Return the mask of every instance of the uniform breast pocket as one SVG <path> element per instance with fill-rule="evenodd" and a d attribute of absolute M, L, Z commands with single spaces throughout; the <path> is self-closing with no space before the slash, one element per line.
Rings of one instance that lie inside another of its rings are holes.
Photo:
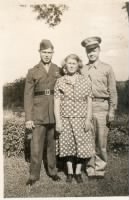
<path fill-rule="evenodd" d="M 59 71 L 57 71 L 53 73 L 53 77 L 56 79 L 60 78 L 61 76 Z"/>
<path fill-rule="evenodd" d="M 44 74 L 39 74 L 34 76 L 34 80 L 35 84 L 37 84 L 44 81 L 46 77 L 45 76 Z"/>
<path fill-rule="evenodd" d="M 57 78 L 54 74 L 51 76 L 51 80 L 52 80 L 56 81 L 57 79 Z"/>
<path fill-rule="evenodd" d="M 106 78 L 106 74 L 102 72 L 100 73 L 98 73 L 96 77 L 96 79 L 98 79 L 100 81 L 105 82 L 107 77 Z"/>
<path fill-rule="evenodd" d="M 60 71 L 57 71 L 54 73 L 56 77 L 57 78 L 61 77 Z"/>

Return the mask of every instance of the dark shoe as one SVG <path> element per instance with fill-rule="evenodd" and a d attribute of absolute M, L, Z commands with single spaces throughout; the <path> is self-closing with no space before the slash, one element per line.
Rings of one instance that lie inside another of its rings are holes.
<path fill-rule="evenodd" d="M 98 175 L 96 175 L 96 179 L 104 179 L 104 176 Z"/>
<path fill-rule="evenodd" d="M 92 175 L 94 176 L 88 176 L 89 181 L 90 180 L 92 180 L 96 179 L 96 175 Z"/>
<path fill-rule="evenodd" d="M 54 176 L 49 176 L 51 177 L 53 181 L 60 181 L 62 179 L 57 175 L 52 175 Z"/>
<path fill-rule="evenodd" d="M 73 178 L 73 174 L 68 174 L 66 180 L 67 183 L 71 183 Z"/>
<path fill-rule="evenodd" d="M 27 180 L 26 185 L 30 185 L 30 186 L 34 185 L 36 181 L 39 181 L 37 180 L 28 179 L 28 182 Z"/>
<path fill-rule="evenodd" d="M 81 174 L 77 174 L 76 173 L 75 178 L 77 182 L 78 183 L 82 183 L 83 181 Z"/>

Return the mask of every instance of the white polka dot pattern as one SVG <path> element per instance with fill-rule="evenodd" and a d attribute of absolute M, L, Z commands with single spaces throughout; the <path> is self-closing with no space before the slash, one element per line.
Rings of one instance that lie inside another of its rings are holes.
<path fill-rule="evenodd" d="M 87 98 L 88 96 L 92 97 L 91 84 L 89 80 L 85 77 L 83 75 L 79 75 L 78 73 L 78 77 L 76 82 L 74 85 L 70 83 L 68 79 L 67 80 L 67 75 L 58 79 L 55 86 L 54 95 L 56 98 L 60 98 L 61 102 L 61 116 L 66 117 L 86 117 L 87 111 Z"/>
<path fill-rule="evenodd" d="M 80 158 L 87 158 L 93 156 L 94 152 L 94 143 L 93 136 L 91 131 L 87 132 L 84 132 L 84 128 L 85 118 L 62 118 L 63 130 L 59 137 L 56 141 L 56 154 L 60 156 L 60 157 L 71 156 L 76 156 Z"/>

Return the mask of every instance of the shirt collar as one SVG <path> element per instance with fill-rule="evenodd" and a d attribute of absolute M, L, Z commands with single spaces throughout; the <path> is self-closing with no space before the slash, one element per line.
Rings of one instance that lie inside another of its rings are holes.
<path fill-rule="evenodd" d="M 101 62 L 102 61 L 98 60 L 96 62 L 92 64 L 88 63 L 88 70 L 92 68 L 93 68 L 97 69 L 99 66 Z"/>

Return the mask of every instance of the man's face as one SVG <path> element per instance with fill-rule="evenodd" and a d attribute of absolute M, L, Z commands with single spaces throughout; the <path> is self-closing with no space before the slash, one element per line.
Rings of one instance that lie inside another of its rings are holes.
<path fill-rule="evenodd" d="M 42 50 L 40 50 L 40 57 L 43 63 L 45 64 L 49 64 L 51 62 L 53 54 L 53 49 L 49 48 L 48 49 Z"/>
<path fill-rule="evenodd" d="M 90 50 L 87 49 L 86 51 L 89 61 L 94 62 L 97 60 L 98 60 L 100 51 L 100 47 L 95 47 L 97 48 L 89 49 Z"/>

